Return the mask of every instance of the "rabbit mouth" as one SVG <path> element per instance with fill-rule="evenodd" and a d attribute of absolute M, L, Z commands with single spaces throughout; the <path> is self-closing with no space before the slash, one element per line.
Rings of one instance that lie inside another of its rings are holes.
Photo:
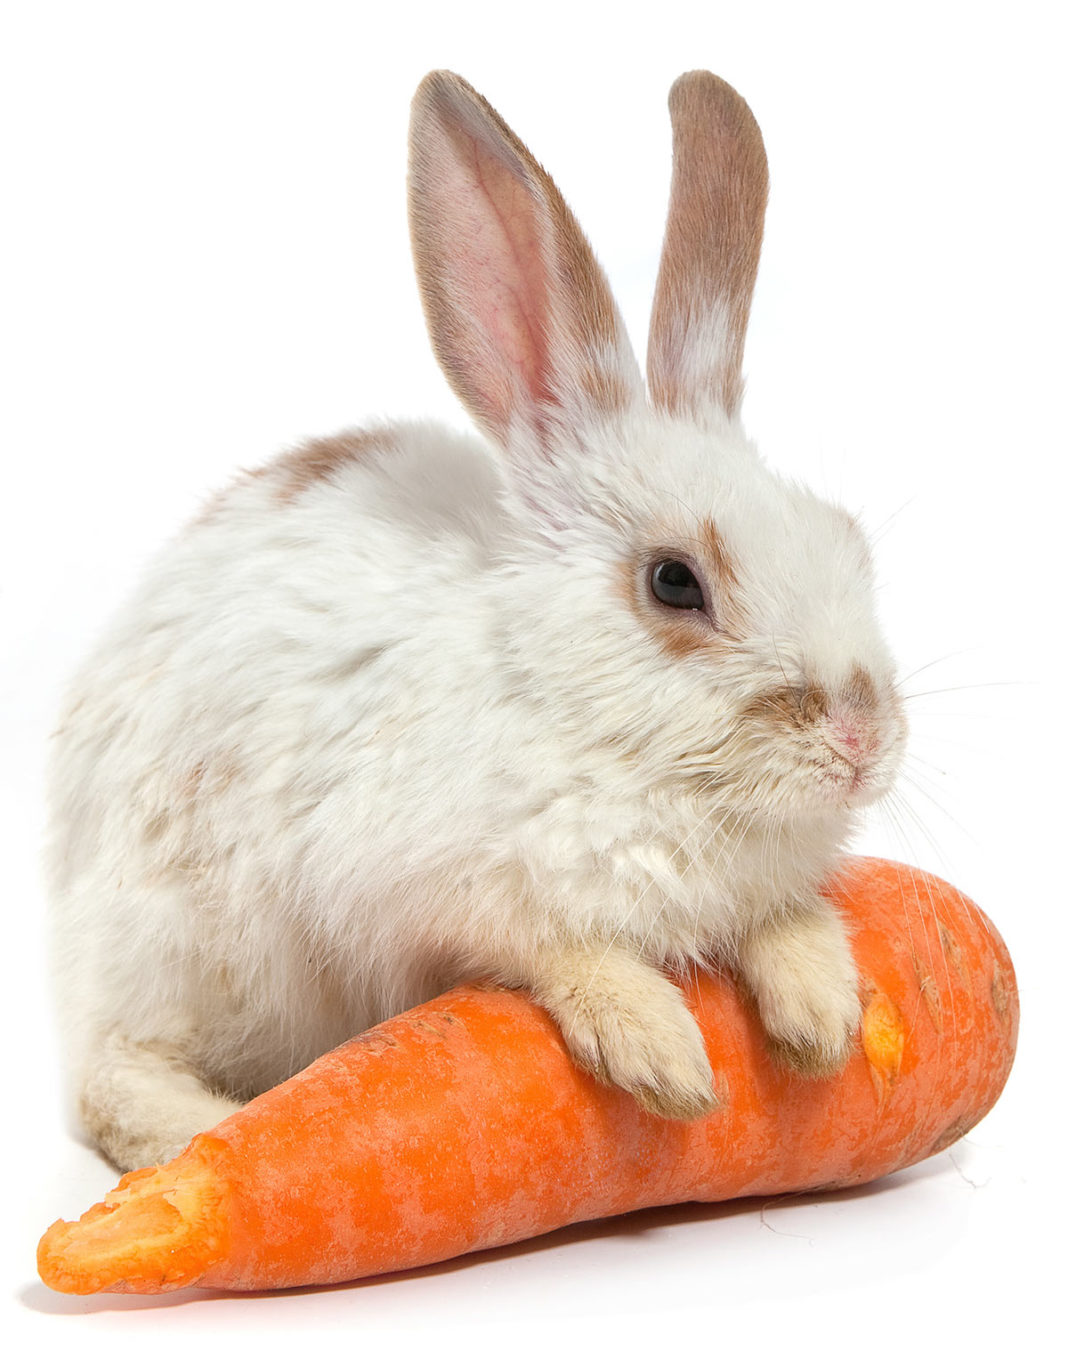
<path fill-rule="evenodd" d="M 847 809 L 868 806 L 884 796 L 892 784 L 894 766 L 882 756 L 871 761 L 851 762 L 828 749 L 825 757 L 808 754 L 783 763 L 783 757 L 765 769 L 762 778 L 754 779 L 753 767 L 745 766 L 737 773 L 720 764 L 692 763 L 687 768 L 686 777 L 702 798 L 748 813 L 792 811 L 800 815 L 813 809 Z"/>
<path fill-rule="evenodd" d="M 821 795 L 836 803 L 851 807 L 866 806 L 885 796 L 891 785 L 893 777 L 892 768 L 882 755 L 871 761 L 849 761 L 835 754 L 826 760 L 815 764 L 816 785 Z"/>
<path fill-rule="evenodd" d="M 821 784 L 830 788 L 834 794 L 846 799 L 853 799 L 866 792 L 871 786 L 871 773 L 864 765 L 847 763 L 843 769 L 840 765 L 828 764 L 820 767 L 819 772 Z"/>
<path fill-rule="evenodd" d="M 803 813 L 813 807 L 853 809 L 873 804 L 889 792 L 895 777 L 906 732 L 890 718 L 840 724 L 820 711 L 809 718 L 783 712 L 776 697 L 773 705 L 759 711 L 752 709 L 745 726 L 736 727 L 720 745 L 679 755 L 672 764 L 673 778 L 695 787 L 701 798 L 754 814 L 763 811 Z"/>

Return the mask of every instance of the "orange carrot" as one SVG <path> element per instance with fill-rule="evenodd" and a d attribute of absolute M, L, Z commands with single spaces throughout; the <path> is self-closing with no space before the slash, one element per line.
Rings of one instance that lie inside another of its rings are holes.
<path fill-rule="evenodd" d="M 831 1080 L 803 1080 L 774 1063 L 752 1010 L 726 978 L 702 975 L 686 986 L 714 1065 L 720 1108 L 692 1124 L 657 1118 L 574 1067 L 550 1018 L 520 994 L 476 986 L 461 987 L 363 1034 L 198 1138 L 171 1164 L 130 1174 L 78 1221 L 54 1223 L 39 1244 L 39 1274 L 49 1286 L 67 1292 L 158 1292 L 185 1286 L 254 1289 L 332 1283 L 420 1265 L 536 1235 L 570 1223 L 655 1205 L 840 1187 L 863 1183 L 936 1153 L 958 1139 L 990 1109 L 1004 1085 L 1015 1049 L 1019 1005 L 1012 965 L 1001 939 L 980 910 L 945 882 L 900 865 L 869 859 L 854 861 L 830 893 L 851 921 L 865 1007 L 858 1048 L 843 1074 Z"/>

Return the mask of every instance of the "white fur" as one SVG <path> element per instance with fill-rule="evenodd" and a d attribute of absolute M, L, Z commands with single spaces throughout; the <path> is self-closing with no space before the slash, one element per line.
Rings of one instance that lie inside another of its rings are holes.
<path fill-rule="evenodd" d="M 856 1021 L 856 988 L 843 931 L 815 892 L 834 867 L 857 806 L 888 783 L 904 734 L 893 705 L 891 664 L 873 620 L 866 546 L 843 513 L 766 471 L 738 427 L 714 409 L 686 420 L 652 412 L 639 391 L 622 413 L 571 410 L 565 436 L 533 437 L 517 416 L 507 454 L 428 424 L 397 427 L 373 450 L 293 493 L 283 464 L 243 478 L 166 549 L 72 686 L 54 754 L 52 859 L 61 1002 L 75 1091 L 89 1132 L 122 1166 L 160 1160 L 232 1104 L 278 1082 L 342 1039 L 472 973 L 530 988 L 556 1015 L 578 1058 L 665 1114 L 692 1115 L 714 1103 L 711 1075 L 695 1026 L 659 968 L 715 959 L 733 964 L 767 1000 L 765 1020 L 786 1051 L 837 1066 Z M 750 630 L 724 657 L 672 656 L 636 616 L 620 585 L 635 554 L 650 545 L 691 545 L 711 514 L 735 568 Z M 846 798 L 821 736 L 755 732 L 741 720 L 750 701 L 784 684 L 838 686 L 861 663 L 884 690 L 878 760 L 864 794 Z M 768 952 L 793 935 L 804 952 Z"/>

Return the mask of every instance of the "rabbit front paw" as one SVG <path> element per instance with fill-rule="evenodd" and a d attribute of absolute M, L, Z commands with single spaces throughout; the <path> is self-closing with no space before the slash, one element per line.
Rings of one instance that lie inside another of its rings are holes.
<path fill-rule="evenodd" d="M 773 1052 L 782 1063 L 804 1076 L 816 1078 L 834 1076 L 844 1068 L 853 1050 L 855 1033 L 861 1015 L 855 990 L 850 991 L 840 984 L 814 986 L 795 984 L 789 998 L 762 1012 L 763 1023 Z"/>
<path fill-rule="evenodd" d="M 784 1064 L 806 1077 L 829 1077 L 842 1071 L 852 1052 L 861 1015 L 856 972 L 844 929 L 834 909 L 821 902 L 801 913 L 770 920 L 750 934 L 739 953 L 739 968 L 753 994 L 773 1053 Z"/>
<path fill-rule="evenodd" d="M 573 1060 L 584 1070 L 632 1094 L 644 1108 L 658 1116 L 691 1121 L 717 1106 L 712 1072 L 700 1031 L 679 989 L 655 969 L 623 951 L 578 951 L 558 957 L 550 973 L 539 982 L 536 995 L 556 1019 Z"/>

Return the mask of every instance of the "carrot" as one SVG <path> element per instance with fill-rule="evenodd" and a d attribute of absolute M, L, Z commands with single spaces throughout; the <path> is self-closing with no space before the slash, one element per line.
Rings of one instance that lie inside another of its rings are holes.
<path fill-rule="evenodd" d="M 701 975 L 686 985 L 715 1069 L 720 1108 L 692 1124 L 657 1118 L 574 1067 L 549 1016 L 519 993 L 464 985 L 357 1037 L 201 1136 L 172 1163 L 128 1175 L 76 1223 L 56 1222 L 39 1243 L 39 1271 L 46 1284 L 62 1292 L 158 1292 L 186 1286 L 257 1289 L 340 1282 L 419 1265 L 526 1238 L 572 1223 L 655 1205 L 842 1187 L 863 1183 L 937 1153 L 958 1139 L 986 1113 L 1003 1089 L 1015 1050 L 1019 1005 L 1012 965 L 1001 939 L 980 910 L 947 883 L 904 866 L 867 858 L 853 862 L 830 893 L 851 921 L 865 1007 L 858 1047 L 843 1074 L 831 1080 L 803 1080 L 773 1062 L 753 1011 L 724 977 Z"/>

